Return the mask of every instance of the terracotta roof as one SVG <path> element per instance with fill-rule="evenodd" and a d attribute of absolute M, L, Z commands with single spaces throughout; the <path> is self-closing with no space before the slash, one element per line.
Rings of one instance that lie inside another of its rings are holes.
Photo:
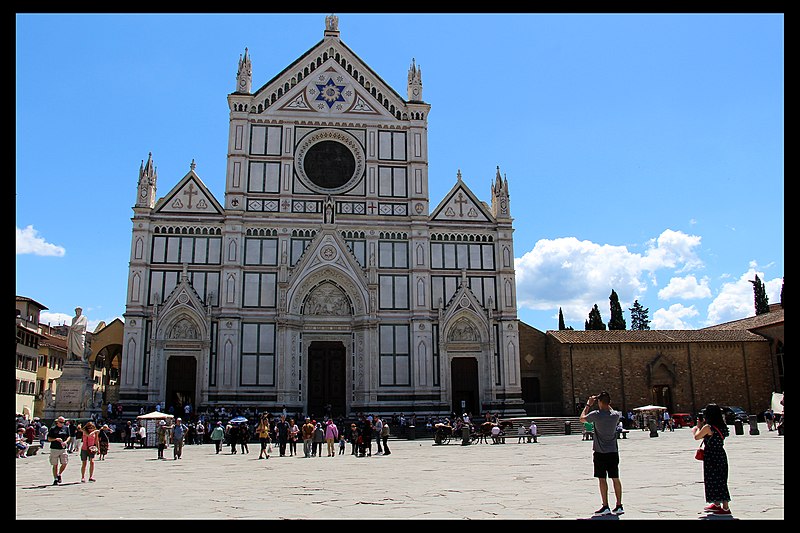
<path fill-rule="evenodd" d="M 703 329 L 699 330 L 578 330 L 548 330 L 547 335 L 551 336 L 561 343 L 582 344 L 621 343 L 656 343 L 681 342 L 768 342 L 765 338 L 745 329 L 723 330 Z"/>
<path fill-rule="evenodd" d="M 773 307 L 771 304 L 770 312 L 734 321 L 724 323 L 704 328 L 706 330 L 752 330 L 784 323 L 784 309 L 778 306 Z"/>
<path fill-rule="evenodd" d="M 34 304 L 42 310 L 48 310 L 48 308 L 42 304 L 31 298 L 17 295 L 16 297 L 16 301 L 19 301 L 30 302 Z"/>

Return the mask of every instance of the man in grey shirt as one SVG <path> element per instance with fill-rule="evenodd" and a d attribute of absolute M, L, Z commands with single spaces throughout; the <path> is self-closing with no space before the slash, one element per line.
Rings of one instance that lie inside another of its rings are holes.
<path fill-rule="evenodd" d="M 595 516 L 610 515 L 608 514 L 620 515 L 624 513 L 622 502 L 622 488 L 619 476 L 619 458 L 616 434 L 616 427 L 622 416 L 621 412 L 612 409 L 610 405 L 610 396 L 608 392 L 604 391 L 597 395 L 589 397 L 580 418 L 581 423 L 590 422 L 594 424 L 593 454 L 594 476 L 598 478 L 600 495 L 602 499 L 602 507 L 595 512 Z M 608 486 L 607 477 L 612 478 L 616 500 L 616 505 L 613 511 L 608 506 Z M 596 402 L 599 409 L 588 412 Z"/>

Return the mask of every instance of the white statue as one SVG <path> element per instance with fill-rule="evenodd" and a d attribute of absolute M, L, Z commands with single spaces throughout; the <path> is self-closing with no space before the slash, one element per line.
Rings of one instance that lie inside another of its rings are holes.
<path fill-rule="evenodd" d="M 82 308 L 78 307 L 75 310 L 76 316 L 72 319 L 72 323 L 68 331 L 67 340 L 67 347 L 69 356 L 69 360 L 77 361 L 81 361 L 85 360 L 85 339 L 88 323 L 86 316 L 82 314 Z"/>

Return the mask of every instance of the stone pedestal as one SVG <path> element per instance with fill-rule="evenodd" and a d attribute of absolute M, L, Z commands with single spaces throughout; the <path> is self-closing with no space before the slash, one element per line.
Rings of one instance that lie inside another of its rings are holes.
<path fill-rule="evenodd" d="M 748 421 L 749 421 L 750 428 L 749 433 L 751 435 L 759 435 L 760 433 L 757 422 L 757 416 L 755 415 L 749 415 Z"/>
<path fill-rule="evenodd" d="M 659 437 L 658 430 L 658 426 L 656 420 L 655 420 L 651 418 L 648 422 L 649 427 L 650 431 L 650 437 Z"/>
<path fill-rule="evenodd" d="M 93 389 L 94 383 L 91 376 L 91 365 L 85 361 L 69 361 L 64 363 L 61 377 L 56 380 L 56 390 L 55 399 L 53 403 L 45 407 L 44 418 L 53 419 L 59 416 L 64 416 L 65 418 L 78 420 L 91 418 L 93 414 L 102 418 L 102 400 L 94 398 Z"/>

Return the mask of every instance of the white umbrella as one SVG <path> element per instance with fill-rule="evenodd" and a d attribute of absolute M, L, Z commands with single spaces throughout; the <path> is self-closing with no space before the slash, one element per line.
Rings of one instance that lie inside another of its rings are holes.
<path fill-rule="evenodd" d="M 667 410 L 667 408 L 662 406 L 651 405 L 647 405 L 645 406 L 639 407 L 632 409 L 635 411 L 650 411 Z"/>

